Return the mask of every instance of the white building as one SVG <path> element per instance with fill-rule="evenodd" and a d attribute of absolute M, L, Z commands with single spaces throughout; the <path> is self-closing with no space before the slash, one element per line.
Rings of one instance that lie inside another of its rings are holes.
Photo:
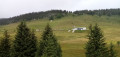
<path fill-rule="evenodd" d="M 76 30 L 86 30 L 86 27 L 78 27 L 80 28 L 76 28 L 72 29 L 72 33 L 73 32 Z"/>

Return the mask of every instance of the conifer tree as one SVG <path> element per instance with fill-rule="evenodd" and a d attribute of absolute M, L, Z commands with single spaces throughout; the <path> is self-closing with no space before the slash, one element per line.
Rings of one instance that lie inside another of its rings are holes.
<path fill-rule="evenodd" d="M 104 42 L 104 38 L 100 28 L 99 28 L 97 24 L 96 24 L 93 28 L 91 24 L 89 28 L 90 30 L 90 31 L 88 35 L 88 39 L 89 39 L 87 43 L 85 48 L 86 50 L 85 55 L 86 53 L 86 57 L 108 57 L 108 48 L 106 47 L 106 43 Z"/>
<path fill-rule="evenodd" d="M 36 40 L 37 36 L 36 38 L 35 34 L 33 29 L 30 36 L 30 43 L 31 49 L 30 47 L 31 52 L 29 53 L 31 53 L 31 57 L 35 57 L 36 56 L 37 46 L 37 38 Z"/>
<path fill-rule="evenodd" d="M 111 42 L 109 49 L 109 57 L 117 57 L 116 52 L 114 49 L 114 46 Z"/>
<path fill-rule="evenodd" d="M 23 20 L 18 27 L 17 29 L 17 33 L 15 37 L 13 48 L 13 55 L 11 56 L 16 57 L 35 57 L 36 49 L 36 38 L 34 33 L 30 31 L 31 30 L 27 27 L 25 22 Z"/>
<path fill-rule="evenodd" d="M 58 43 L 56 38 L 55 35 L 54 35 L 52 30 L 50 26 L 48 25 L 50 24 L 48 24 L 45 29 L 45 30 L 42 35 L 40 42 L 39 48 L 37 54 L 38 52 L 38 57 L 62 57 L 62 51 L 60 46 L 59 43 Z"/>
<path fill-rule="evenodd" d="M 10 57 L 10 45 L 11 47 L 10 42 L 9 36 L 10 37 L 8 33 L 7 34 L 7 30 L 5 30 L 3 39 L 1 40 L 0 45 L 0 57 Z"/>

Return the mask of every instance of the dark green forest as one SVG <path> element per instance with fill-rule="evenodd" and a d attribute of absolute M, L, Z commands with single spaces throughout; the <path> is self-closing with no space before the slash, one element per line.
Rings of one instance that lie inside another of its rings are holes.
<path fill-rule="evenodd" d="M 96 15 L 100 17 L 104 15 L 108 16 L 115 15 L 120 15 L 120 8 L 116 8 L 118 9 L 106 9 L 92 10 L 79 10 L 72 12 L 73 11 L 61 10 L 51 10 L 47 11 L 35 12 L 23 14 L 21 15 L 8 18 L 0 18 L 0 25 L 6 25 L 11 23 L 15 23 L 20 21 L 23 20 L 29 21 L 30 20 L 34 20 L 46 18 L 51 19 L 59 19 L 65 16 L 67 16 L 71 14 L 74 16 L 75 15 L 82 15 L 86 14 L 94 16 L 92 15 Z"/>

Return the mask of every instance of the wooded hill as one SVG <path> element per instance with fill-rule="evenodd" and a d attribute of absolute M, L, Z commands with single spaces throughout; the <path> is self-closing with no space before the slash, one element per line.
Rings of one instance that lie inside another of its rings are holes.
<path fill-rule="evenodd" d="M 21 15 L 8 18 L 0 19 L 0 25 L 6 25 L 12 23 L 18 22 L 22 20 L 27 20 L 25 21 L 40 19 L 46 18 L 51 19 L 59 19 L 65 16 L 68 16 L 70 14 L 74 15 L 72 16 L 77 15 L 82 15 L 86 14 L 94 16 L 92 15 L 98 15 L 100 17 L 104 15 L 110 16 L 115 15 L 120 15 L 120 8 L 116 8 L 118 9 L 106 9 L 92 10 L 79 10 L 72 12 L 73 11 L 61 10 L 51 10 L 47 11 L 35 12 L 23 14 Z"/>

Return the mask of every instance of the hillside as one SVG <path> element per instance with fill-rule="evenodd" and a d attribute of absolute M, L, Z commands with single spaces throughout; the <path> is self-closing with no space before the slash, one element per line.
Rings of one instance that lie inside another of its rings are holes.
<path fill-rule="evenodd" d="M 68 15 L 64 17 L 57 19 L 56 19 L 51 22 L 50 22 L 49 18 L 44 18 L 36 20 L 27 21 L 27 24 L 29 28 L 34 29 L 34 30 L 38 29 L 41 31 L 37 31 L 35 32 L 37 37 L 38 37 L 38 41 L 40 39 L 41 35 L 42 32 L 47 23 L 51 23 L 50 24 L 54 32 L 60 43 L 62 47 L 63 53 L 63 57 L 85 57 L 84 51 L 85 53 L 84 47 L 87 40 L 87 32 L 77 33 L 68 32 L 68 30 L 72 29 L 74 26 L 77 27 L 87 27 L 88 30 L 88 26 L 91 24 L 95 25 L 93 24 L 98 23 L 101 28 L 103 32 L 106 39 L 107 44 L 110 44 L 108 43 L 112 42 L 114 43 L 116 48 L 115 48 L 118 52 L 119 55 L 120 53 L 120 46 L 117 46 L 116 42 L 119 41 L 120 41 L 120 34 L 119 36 L 120 30 L 120 16 L 118 15 L 107 16 L 105 15 L 101 16 L 101 17 L 97 15 L 92 15 L 94 16 L 90 15 L 84 14 L 82 15 L 78 15 L 72 16 L 74 15 Z M 15 35 L 17 24 L 18 26 L 19 22 L 15 23 L 13 23 L 8 25 L 0 26 L 0 35 L 1 37 L 4 29 L 8 30 L 8 31 L 11 36 L 12 41 L 14 39 L 13 35 Z M 120 55 L 118 56 L 119 57 Z"/>

